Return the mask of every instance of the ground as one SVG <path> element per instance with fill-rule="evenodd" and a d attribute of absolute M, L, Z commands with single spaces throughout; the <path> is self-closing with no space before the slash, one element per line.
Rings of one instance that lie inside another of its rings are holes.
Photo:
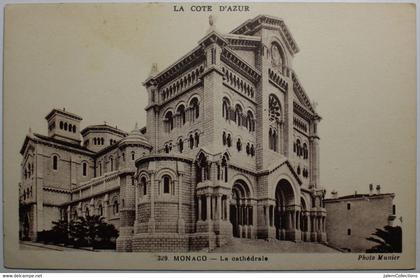
<path fill-rule="evenodd" d="M 54 251 L 62 251 L 83 252 L 92 252 L 92 250 L 82 249 L 71 248 L 62 246 L 47 244 L 40 243 L 28 241 L 20 241 L 20 250 L 24 250 L 45 251 L 49 250 Z M 112 252 L 115 250 L 106 250 Z"/>
<path fill-rule="evenodd" d="M 323 244 L 311 242 L 303 242 L 297 243 L 290 241 L 286 241 L 272 240 L 268 241 L 263 239 L 242 239 L 234 238 L 231 243 L 222 247 L 217 248 L 212 252 L 217 253 L 259 253 L 257 252 L 264 253 L 335 253 L 340 252 L 336 250 Z"/>
<path fill-rule="evenodd" d="M 337 253 L 337 250 L 320 243 L 304 242 L 297 243 L 290 241 L 284 241 L 272 240 L 268 241 L 263 239 L 240 239 L 234 238 L 231 243 L 222 247 L 219 247 L 212 251 L 212 253 Z M 31 242 L 27 241 L 20 241 L 20 250 L 47 250 L 62 251 L 85 252 L 92 252 L 92 250 L 70 248 L 61 246 Z M 109 252 L 113 252 L 116 250 L 96 250 L 94 251 Z"/>

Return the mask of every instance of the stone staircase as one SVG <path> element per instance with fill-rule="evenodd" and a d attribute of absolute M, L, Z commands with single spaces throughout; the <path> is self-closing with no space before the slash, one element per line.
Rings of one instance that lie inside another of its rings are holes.
<path fill-rule="evenodd" d="M 244 239 L 234 238 L 229 244 L 221 247 L 218 247 L 211 252 L 216 253 L 253 253 L 257 252 L 262 253 L 338 253 L 339 251 L 328 246 L 320 243 L 310 242 L 302 242 L 282 241 L 273 239 L 269 240 L 259 239 Z"/>

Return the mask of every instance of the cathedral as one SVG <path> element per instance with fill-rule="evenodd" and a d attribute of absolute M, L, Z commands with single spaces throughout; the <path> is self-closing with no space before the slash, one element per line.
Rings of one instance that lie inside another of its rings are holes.
<path fill-rule="evenodd" d="M 54 109 L 46 116 L 48 135 L 29 132 L 20 151 L 22 157 L 20 190 L 20 237 L 36 240 L 38 231 L 51 229 L 53 221 L 74 219 L 80 216 L 98 214 L 118 228 L 117 252 L 140 252 L 157 251 L 180 252 L 210 250 L 229 243 L 234 238 L 326 242 L 326 212 L 323 199 L 326 192 L 319 183 L 319 139 L 317 128 L 320 118 L 293 69 L 293 59 L 299 49 L 283 19 L 262 15 L 246 21 L 229 33 L 220 33 L 211 23 L 210 28 L 194 49 L 160 72 L 154 64 L 149 77 L 143 83 L 149 98 L 146 107 L 146 126 L 127 132 L 107 124 L 93 125 L 81 128 L 82 118 L 64 109 Z M 137 119 L 126 119 L 133 122 Z"/>

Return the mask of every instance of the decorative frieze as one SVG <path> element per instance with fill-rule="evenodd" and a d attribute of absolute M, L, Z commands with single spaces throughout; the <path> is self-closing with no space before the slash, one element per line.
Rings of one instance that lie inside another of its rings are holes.
<path fill-rule="evenodd" d="M 204 64 L 200 64 L 189 71 L 185 73 L 178 78 L 173 81 L 162 87 L 161 92 L 162 101 L 166 101 L 171 99 L 176 96 L 193 87 L 198 84 L 202 80 L 200 78 L 201 74 L 204 70 Z"/>

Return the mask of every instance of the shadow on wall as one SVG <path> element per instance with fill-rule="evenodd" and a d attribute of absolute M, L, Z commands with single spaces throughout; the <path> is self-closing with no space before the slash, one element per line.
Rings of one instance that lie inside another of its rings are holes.
<path fill-rule="evenodd" d="M 371 248 L 366 250 L 366 253 L 402 253 L 402 230 L 400 226 L 386 226 L 382 229 L 376 229 L 376 232 L 373 233 L 371 237 L 365 238 L 368 240 L 378 244 Z"/>

